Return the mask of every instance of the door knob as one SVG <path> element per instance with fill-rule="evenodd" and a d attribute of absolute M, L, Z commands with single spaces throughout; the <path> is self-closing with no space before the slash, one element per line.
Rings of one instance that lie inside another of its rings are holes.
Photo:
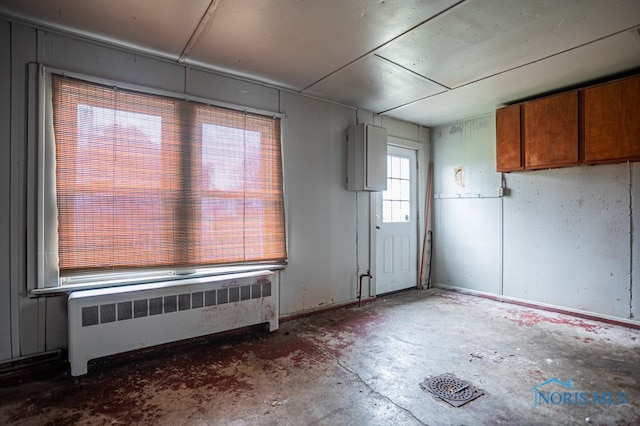
<path fill-rule="evenodd" d="M 376 229 L 379 230 L 382 228 L 380 225 L 376 225 Z"/>

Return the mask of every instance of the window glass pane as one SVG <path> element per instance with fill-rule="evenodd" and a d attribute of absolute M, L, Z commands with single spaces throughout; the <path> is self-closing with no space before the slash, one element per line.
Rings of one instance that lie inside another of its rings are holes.
<path fill-rule="evenodd" d="M 399 204 L 398 206 L 399 201 L 394 201 L 396 200 L 392 201 L 391 202 L 391 221 L 393 222 L 397 222 L 398 220 L 398 210 Z"/>
<path fill-rule="evenodd" d="M 388 155 L 387 160 L 388 164 L 387 175 L 387 190 L 383 192 L 382 196 L 383 200 L 383 222 L 404 222 L 409 221 L 411 193 L 410 195 L 410 162 L 409 158 L 396 156 L 392 155 Z"/>
<path fill-rule="evenodd" d="M 394 177 L 395 178 L 399 177 L 400 171 L 400 158 L 396 156 L 392 156 L 392 165 L 390 177 Z"/>
<path fill-rule="evenodd" d="M 387 189 L 383 191 L 383 199 L 390 199 L 392 198 L 391 194 L 392 189 L 393 179 L 389 178 L 387 178 Z"/>
<path fill-rule="evenodd" d="M 392 202 L 389 200 L 383 200 L 383 222 L 391 222 L 392 220 Z"/>
<path fill-rule="evenodd" d="M 408 201 L 410 200 L 410 181 L 408 180 L 402 180 L 398 182 L 400 187 L 400 189 L 398 199 Z"/>
<path fill-rule="evenodd" d="M 400 208 L 399 216 L 398 220 L 401 222 L 409 222 L 410 214 L 410 202 L 408 201 L 400 201 L 400 203 L 399 210 Z"/>
<path fill-rule="evenodd" d="M 386 192 L 386 198 L 391 200 L 395 198 L 394 195 L 395 180 L 391 179 L 389 179 Z"/>
<path fill-rule="evenodd" d="M 402 179 L 410 179 L 410 163 L 409 158 L 401 158 L 400 161 L 400 168 L 399 175 L 398 177 Z"/>

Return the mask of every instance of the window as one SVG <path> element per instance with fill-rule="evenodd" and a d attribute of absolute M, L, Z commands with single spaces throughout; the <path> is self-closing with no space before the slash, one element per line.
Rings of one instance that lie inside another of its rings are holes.
<path fill-rule="evenodd" d="M 382 197 L 383 217 L 383 222 L 387 223 L 394 222 L 410 222 L 410 207 L 411 203 L 410 184 L 410 162 L 409 158 L 392 155 L 387 155 L 387 190 L 383 191 Z"/>
<path fill-rule="evenodd" d="M 58 283 L 81 282 L 83 278 L 123 272 L 130 274 L 164 271 L 176 272 L 222 265 L 243 265 L 261 263 L 285 263 L 286 255 L 279 118 L 260 115 L 167 97 L 130 91 L 51 74 L 52 129 L 55 154 L 55 172 L 43 173 L 55 177 L 55 207 L 57 215 L 57 231 Z"/>

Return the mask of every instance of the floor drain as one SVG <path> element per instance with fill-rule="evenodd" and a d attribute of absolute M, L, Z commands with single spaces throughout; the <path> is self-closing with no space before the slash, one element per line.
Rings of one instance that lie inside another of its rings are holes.
<path fill-rule="evenodd" d="M 435 396 L 440 398 L 455 407 L 459 407 L 475 399 L 485 393 L 469 383 L 459 379 L 454 374 L 444 374 L 439 376 L 427 378 L 419 385 L 424 389 L 430 392 Z"/>

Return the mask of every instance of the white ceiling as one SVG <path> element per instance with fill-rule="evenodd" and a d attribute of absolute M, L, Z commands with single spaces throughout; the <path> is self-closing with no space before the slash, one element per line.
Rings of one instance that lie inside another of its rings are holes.
<path fill-rule="evenodd" d="M 0 0 L 0 14 L 16 19 L 67 31 L 152 53 L 172 60 L 269 84 L 277 87 L 350 105 L 431 127 L 491 112 L 499 105 L 586 82 L 640 69 L 640 0 L 335 0 Z"/>

